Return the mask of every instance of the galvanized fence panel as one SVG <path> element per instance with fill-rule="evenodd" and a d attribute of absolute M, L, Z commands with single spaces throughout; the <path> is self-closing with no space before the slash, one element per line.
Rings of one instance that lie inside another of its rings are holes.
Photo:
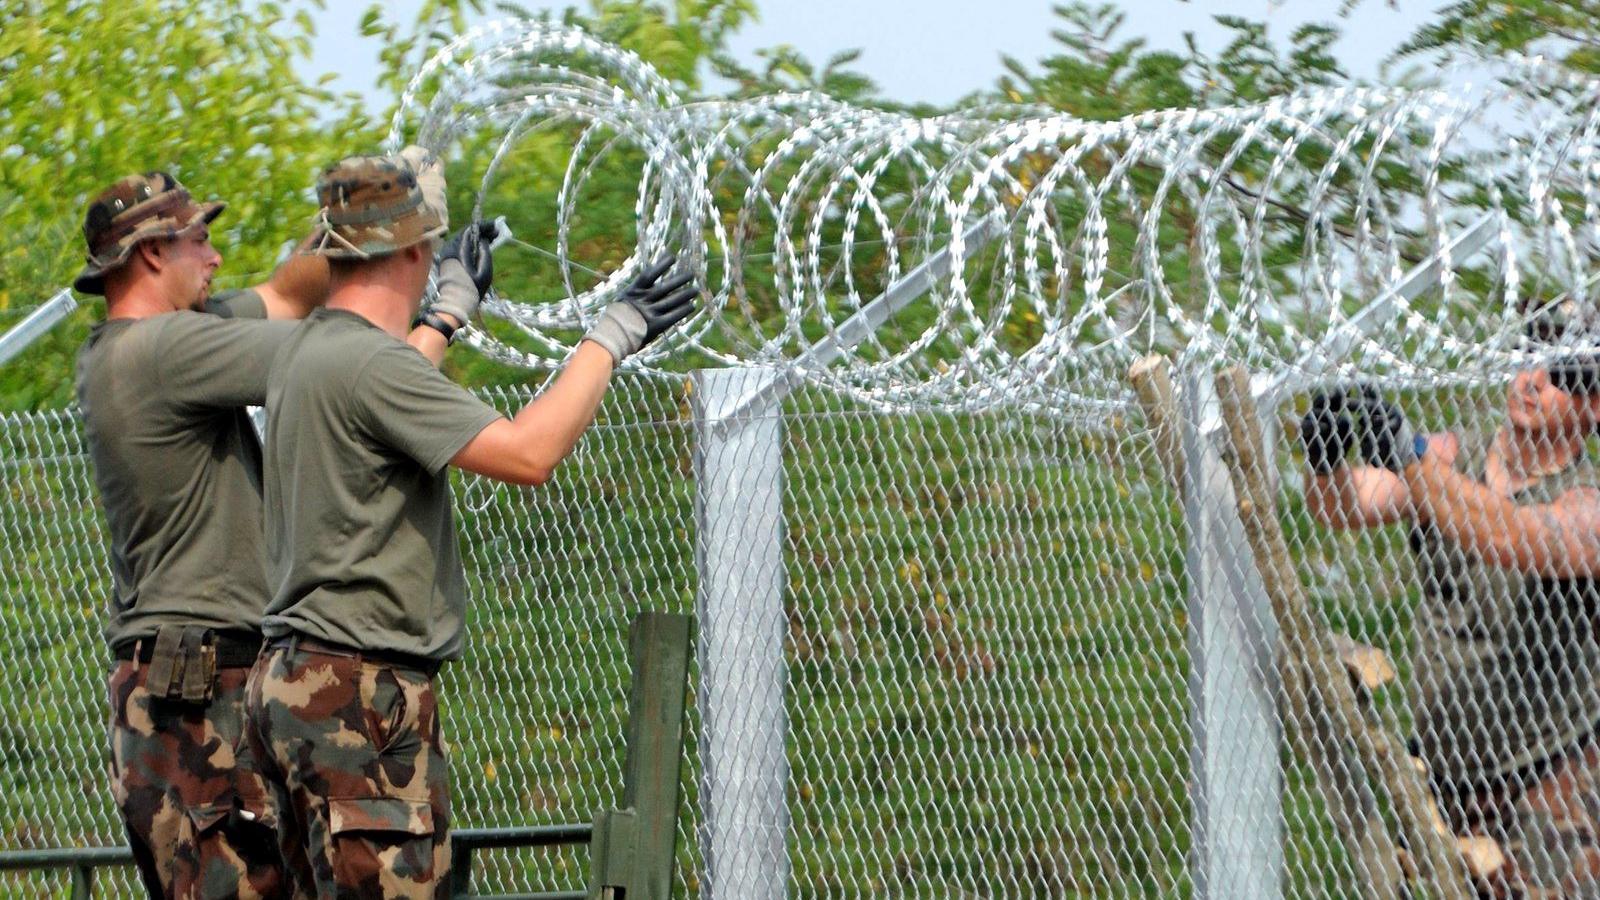
<path fill-rule="evenodd" d="M 1253 892 L 1292 896 L 1372 896 L 1374 881 L 1417 861 L 1372 854 L 1409 845 L 1389 786 L 1371 765 L 1380 732 L 1407 746 L 1420 696 L 1417 612 L 1428 604 L 1406 526 L 1333 528 L 1307 511 L 1298 427 L 1304 394 L 1267 408 L 1279 523 L 1307 602 L 1296 615 L 1345 650 L 1377 649 L 1394 669 L 1358 698 L 1377 731 L 1295 717 L 1301 681 L 1282 688 L 1286 645 L 1229 657 L 1207 627 L 1239 632 L 1241 607 L 1205 597 L 1204 578 L 1253 578 L 1254 555 L 1233 536 L 1204 552 L 1193 502 L 1222 524 L 1233 511 L 1191 478 L 1187 511 L 1138 408 L 1092 417 L 1033 411 L 884 413 L 824 389 L 805 386 L 753 423 L 771 425 L 780 452 L 733 454 L 720 465 L 781 498 L 777 609 L 759 607 L 748 583 L 714 623 L 705 567 L 751 560 L 774 536 L 720 525 L 721 547 L 704 546 L 711 507 L 690 379 L 621 378 L 601 421 L 551 485 L 534 491 L 463 478 L 457 506 L 474 595 L 467 657 L 444 677 L 459 828 L 581 821 L 619 801 L 627 691 L 626 622 L 641 607 L 701 614 L 683 773 L 678 885 L 681 896 L 1179 896 L 1227 894 L 1223 877 L 1249 877 Z M 0 573 L 6 627 L 0 635 L 0 849 L 112 845 L 122 840 L 105 785 L 102 608 L 107 587 L 101 519 L 72 411 L 8 416 L 0 426 L 0 533 L 11 561 Z M 1503 383 L 1392 394 L 1420 429 L 1492 433 L 1506 420 Z M 582 888 L 588 854 L 572 849 L 487 853 L 477 862 L 480 891 Z M 1249 696 L 1283 697 L 1270 711 L 1271 740 L 1251 738 Z M 62 874 L 6 878 L 6 892 L 50 893 L 66 883 Z M 1242 767 L 1264 765 L 1275 774 L 1242 798 L 1227 795 Z M 1353 829 L 1338 804 L 1359 781 L 1369 832 Z M 107 896 L 137 895 L 128 871 L 102 876 Z M 763 644 L 727 636 L 730 622 L 765 635 Z M 526 391 L 490 393 L 501 408 L 520 407 Z M 749 866 L 779 874 L 748 887 Z M 783 748 L 777 777 L 769 767 L 771 746 Z M 1226 479 L 1227 467 L 1194 470 Z"/>

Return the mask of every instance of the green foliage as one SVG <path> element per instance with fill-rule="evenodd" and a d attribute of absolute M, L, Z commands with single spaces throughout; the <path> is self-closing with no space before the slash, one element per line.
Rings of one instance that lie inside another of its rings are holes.
<path fill-rule="evenodd" d="M 1202 93 L 1208 104 L 1257 102 L 1307 87 L 1324 86 L 1347 77 L 1331 55 L 1330 48 L 1340 35 L 1337 27 L 1325 24 L 1306 24 L 1290 34 L 1290 45 L 1286 54 L 1280 53 L 1268 36 L 1265 24 L 1231 16 L 1218 16 L 1216 20 L 1232 33 L 1230 41 L 1216 58 L 1209 58 L 1199 51 L 1191 34 L 1187 39 L 1196 76 L 1202 80 L 1205 89 Z"/>
<path fill-rule="evenodd" d="M 1292 33 L 1286 53 L 1270 40 L 1265 24 L 1230 15 L 1218 15 L 1216 19 L 1232 36 L 1214 58 L 1201 50 L 1192 34 L 1186 35 L 1187 53 L 1147 50 L 1143 39 L 1119 39 L 1127 17 L 1111 3 L 1092 4 L 1080 1 L 1051 7 L 1061 25 L 1051 32 L 1062 51 L 1041 60 L 1035 69 L 1012 57 L 1003 57 L 1007 71 L 997 85 L 999 95 L 1013 102 L 1041 103 L 1086 119 L 1107 120 L 1155 109 L 1252 103 L 1305 87 L 1329 84 L 1346 76 L 1330 52 L 1340 33 L 1334 25 L 1308 24 Z"/>
<path fill-rule="evenodd" d="M 1010 55 L 1002 58 L 1008 74 L 999 79 L 998 92 L 1013 102 L 1040 102 L 1086 119 L 1107 120 L 1119 118 L 1133 111 L 1192 106 L 1197 95 L 1183 79 L 1186 62 L 1172 53 L 1144 52 L 1144 40 L 1134 39 L 1118 42 L 1115 38 L 1127 20 L 1114 4 L 1075 3 L 1051 8 L 1064 25 L 1050 32 L 1065 51 L 1040 61 L 1037 73 Z"/>
<path fill-rule="evenodd" d="M 379 47 L 380 72 L 377 85 L 390 91 L 396 103 L 412 77 L 436 50 L 467 29 L 469 15 L 480 14 L 485 10 L 483 0 L 425 0 L 410 24 L 390 20 L 382 3 L 374 2 L 364 11 L 359 27 L 362 35 L 376 40 Z"/>
<path fill-rule="evenodd" d="M 653 65 L 668 80 L 692 93 L 699 90 L 706 61 L 725 47 L 728 38 L 757 14 L 754 0 L 676 0 L 670 4 L 645 0 L 590 0 L 587 14 L 569 6 L 562 21 L 580 26 L 602 39 L 632 51 Z"/>
<path fill-rule="evenodd" d="M 309 190 L 319 166 L 366 139 L 362 119 L 352 104 L 298 78 L 293 62 L 308 53 L 312 24 L 306 9 L 320 6 L 320 0 L 294 4 L 232 0 L 108 0 L 96 3 L 39 0 L 9 4 L 0 33 L 0 178 L 9 198 L 0 241 L 0 312 L 37 305 L 71 280 L 81 263 L 84 250 L 76 227 L 87 199 L 120 175 L 159 168 L 173 173 L 199 197 L 227 199 L 231 205 L 212 231 L 225 260 L 220 283 L 237 286 L 261 279 L 282 244 L 300 236 L 313 210 Z M 81 313 L 52 339 L 0 372 L 0 408 L 63 404 L 70 397 L 71 352 L 91 317 Z"/>
<path fill-rule="evenodd" d="M 1438 10 L 1436 21 L 1422 28 L 1397 53 L 1402 56 L 1440 51 L 1447 55 L 1467 54 L 1491 57 L 1513 52 L 1546 52 L 1575 70 L 1592 73 L 1600 70 L 1600 3 L 1572 0 L 1460 0 Z"/>
<path fill-rule="evenodd" d="M 759 70 L 746 67 L 724 52 L 711 57 L 711 64 L 718 75 L 734 82 L 737 86 L 734 95 L 738 97 L 752 97 L 784 92 L 816 92 L 857 104 L 872 103 L 876 98 L 878 87 L 869 77 L 845 68 L 860 58 L 861 50 L 848 50 L 833 54 L 820 70 L 791 45 L 782 44 L 759 50 L 755 54 L 767 64 Z"/>

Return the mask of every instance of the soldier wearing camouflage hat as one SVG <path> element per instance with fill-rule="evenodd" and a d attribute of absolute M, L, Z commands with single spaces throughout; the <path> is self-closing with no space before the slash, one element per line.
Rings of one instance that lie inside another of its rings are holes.
<path fill-rule="evenodd" d="M 607 309 L 551 388 L 509 420 L 436 369 L 446 343 L 467 321 L 492 280 L 491 226 L 471 223 L 442 248 L 436 270 L 440 299 L 420 320 L 435 336 L 421 354 L 398 339 L 417 316 L 442 225 L 429 216 L 414 164 L 398 159 L 355 157 L 331 166 L 322 177 L 313 252 L 329 257 L 333 283 L 328 305 L 310 315 L 278 353 L 269 385 L 265 523 L 271 580 L 278 586 L 262 625 L 269 643 L 251 676 L 247 700 L 247 737 L 291 824 L 283 829 L 289 866 L 320 896 L 448 897 L 450 794 L 435 688 L 437 670 L 461 654 L 467 590 L 452 512 L 447 464 L 506 482 L 534 485 L 546 482 L 595 417 L 615 365 L 691 313 L 696 292 L 689 274 L 663 280 L 673 261 L 663 261 L 637 277 Z"/>
<path fill-rule="evenodd" d="M 106 635 L 113 660 L 109 679 L 112 788 L 144 883 L 152 897 L 276 896 L 285 886 L 267 815 L 252 817 L 235 807 L 237 749 L 241 732 L 245 676 L 260 647 L 259 617 L 268 595 L 260 534 L 261 452 L 244 407 L 264 402 L 267 365 L 293 325 L 268 319 L 300 318 L 326 294 L 326 263 L 313 257 L 295 258 L 255 288 L 212 295 L 211 281 L 222 259 L 210 242 L 209 224 L 225 209 L 220 202 L 197 202 L 170 174 L 153 172 L 120 179 L 89 203 L 84 226 L 88 260 L 73 286 L 106 299 L 106 320 L 93 327 L 77 358 L 76 388 L 94 474 L 106 516 L 113 584 Z"/>
<path fill-rule="evenodd" d="M 1600 897 L 1600 530 L 1600 464 L 1590 447 L 1600 423 L 1600 359 L 1592 352 L 1592 336 L 1576 303 L 1564 302 L 1532 310 L 1526 334 L 1533 343 L 1568 352 L 1512 376 L 1498 420 L 1474 423 L 1470 407 L 1457 428 L 1429 435 L 1414 433 L 1398 406 L 1370 390 L 1317 393 L 1300 427 L 1308 468 L 1305 491 L 1307 509 L 1317 521 L 1338 529 L 1405 528 L 1419 581 L 1420 598 L 1411 614 L 1410 699 L 1415 749 L 1427 772 L 1444 820 L 1456 834 L 1496 840 L 1505 858 L 1479 885 L 1480 895 L 1500 897 Z"/>

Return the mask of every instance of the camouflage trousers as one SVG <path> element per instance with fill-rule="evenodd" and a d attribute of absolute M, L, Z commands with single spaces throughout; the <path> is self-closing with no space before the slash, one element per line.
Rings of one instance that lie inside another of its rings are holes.
<path fill-rule="evenodd" d="M 322 898 L 449 898 L 449 781 L 433 682 L 428 673 L 296 642 L 290 647 L 269 647 L 251 672 L 246 698 L 247 742 L 280 813 L 279 834 L 288 869 L 301 888 Z"/>
<path fill-rule="evenodd" d="M 1445 797 L 1443 805 L 1457 833 L 1485 835 L 1499 841 L 1506 862 L 1479 885 L 1479 893 L 1484 897 L 1547 900 L 1558 898 L 1600 898 L 1600 745 L 1592 741 L 1564 755 L 1519 782 L 1477 792 L 1469 796 Z"/>
<path fill-rule="evenodd" d="M 239 815 L 235 794 L 252 774 L 236 765 L 241 735 L 246 668 L 219 669 L 213 698 L 207 706 L 152 697 L 145 685 L 149 665 L 122 661 L 113 666 L 108 681 L 110 762 L 114 799 L 124 821 L 139 872 L 150 896 L 169 898 L 269 898 L 282 896 L 286 884 L 268 815 Z"/>

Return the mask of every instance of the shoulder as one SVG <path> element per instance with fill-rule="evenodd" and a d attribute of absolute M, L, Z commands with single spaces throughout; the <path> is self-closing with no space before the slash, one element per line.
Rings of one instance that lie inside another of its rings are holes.
<path fill-rule="evenodd" d="M 264 319 L 268 317 L 265 302 L 255 289 L 240 289 L 221 293 L 213 296 L 206 301 L 205 309 L 207 313 L 225 318 Z"/>
<path fill-rule="evenodd" d="M 99 324 L 79 348 L 77 360 L 77 377 L 80 384 L 90 379 L 110 378 L 124 384 L 144 377 L 157 369 L 153 364 L 158 356 L 157 342 L 162 330 L 161 316 L 146 319 L 109 321 Z"/>
<path fill-rule="evenodd" d="M 143 357 L 159 352 L 159 344 L 165 337 L 171 315 L 161 315 L 130 321 L 109 323 L 97 342 L 94 349 L 101 358 L 108 360 L 124 360 Z"/>
<path fill-rule="evenodd" d="M 164 352 L 181 348 L 181 344 L 188 340 L 243 340 L 281 336 L 287 331 L 282 324 L 259 318 L 242 318 L 215 315 L 207 312 L 180 310 L 146 320 L 151 340 Z"/>
<path fill-rule="evenodd" d="M 436 386 L 440 383 L 455 387 L 429 360 L 413 347 L 385 335 L 363 341 L 359 356 L 360 362 L 358 380 L 379 390 L 391 390 L 397 386 L 407 388 L 424 385 Z"/>
<path fill-rule="evenodd" d="M 376 339 L 364 342 L 371 350 L 371 354 L 367 358 L 367 369 L 393 369 L 412 370 L 424 368 L 430 371 L 438 372 L 432 363 L 417 350 L 409 345 L 386 335 L 378 335 Z"/>
<path fill-rule="evenodd" d="M 274 377 L 281 377 L 291 383 L 305 383 L 308 379 L 319 383 L 323 390 L 337 385 L 347 391 L 363 379 L 374 358 L 382 354 L 387 343 L 386 336 L 368 329 L 350 327 L 344 322 L 317 319 L 313 317 L 302 321 L 288 321 L 277 323 L 289 326 L 289 334 L 277 356 Z"/>
<path fill-rule="evenodd" d="M 285 322 L 298 334 L 298 341 L 306 350 L 322 354 L 342 354 L 359 353 L 363 362 L 373 353 L 395 343 L 394 339 L 375 327 L 356 317 L 327 310 L 317 310 L 302 320 L 289 320 Z M 348 354 L 343 361 L 352 362 Z"/>

